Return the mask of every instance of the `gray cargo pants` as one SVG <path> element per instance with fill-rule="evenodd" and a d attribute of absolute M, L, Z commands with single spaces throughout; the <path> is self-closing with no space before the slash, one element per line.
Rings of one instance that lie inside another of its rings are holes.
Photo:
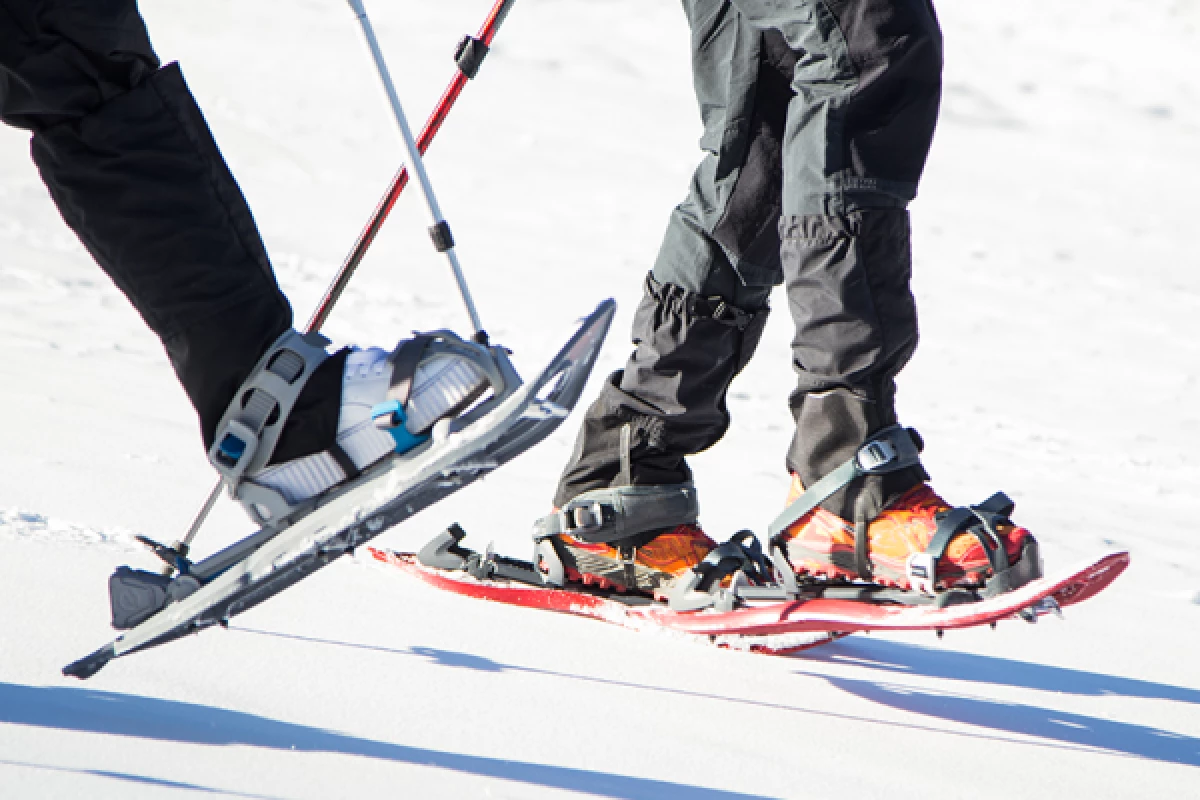
<path fill-rule="evenodd" d="M 793 366 L 799 381 L 789 401 L 797 424 L 786 465 L 808 485 L 838 466 L 875 431 L 895 423 L 894 378 L 917 346 L 916 308 L 909 288 L 911 265 L 906 207 L 915 195 L 935 127 L 940 95 L 942 57 L 940 29 L 930 0 L 682 0 L 691 28 L 694 83 L 705 130 L 699 146 L 706 152 L 684 202 L 674 210 L 634 322 L 635 349 L 625 368 L 612 375 L 588 413 L 554 499 L 559 506 L 582 492 L 629 480 L 635 484 L 669 484 L 691 480 L 685 457 L 717 442 L 730 425 L 725 396 L 731 381 L 750 359 L 764 327 L 771 288 L 784 283 L 794 321 Z M 846 518 L 873 516 L 893 496 L 928 476 L 919 469 L 858 482 L 826 501 L 826 507 Z M 622 475 L 621 428 L 629 428 L 628 476 Z"/>

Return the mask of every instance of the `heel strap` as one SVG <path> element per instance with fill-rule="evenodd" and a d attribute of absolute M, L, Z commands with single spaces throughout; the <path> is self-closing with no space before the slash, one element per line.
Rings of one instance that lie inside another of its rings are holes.
<path fill-rule="evenodd" d="M 218 427 L 215 441 L 209 452 L 209 460 L 222 476 L 231 495 L 242 504 L 259 524 L 264 525 L 277 521 L 292 512 L 295 506 L 278 491 L 246 480 L 246 475 L 258 472 L 269 463 L 287 420 L 301 392 L 317 367 L 329 357 L 325 349 L 331 341 L 318 333 L 302 334 L 290 329 L 272 344 L 236 392 Z"/>
<path fill-rule="evenodd" d="M 288 330 L 271 345 L 236 392 L 218 426 L 214 443 L 209 451 L 209 460 L 233 490 L 247 474 L 259 471 L 269 462 L 289 415 L 305 385 L 317 367 L 329 357 L 325 349 L 330 340 L 316 333 L 302 335 L 294 330 Z"/>
<path fill-rule="evenodd" d="M 636 537 L 685 524 L 696 524 L 699 512 L 696 491 L 691 483 L 671 485 L 622 486 L 585 492 L 570 501 L 561 510 L 541 518 L 534 525 L 534 539 L 540 541 L 563 533 L 583 543 L 620 543 L 638 547 L 645 543 Z"/>

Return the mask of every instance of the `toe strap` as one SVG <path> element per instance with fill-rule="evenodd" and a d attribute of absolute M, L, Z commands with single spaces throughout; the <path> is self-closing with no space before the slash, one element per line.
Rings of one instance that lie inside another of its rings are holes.
<path fill-rule="evenodd" d="M 722 591 L 722 580 L 741 572 L 755 584 L 764 585 L 771 582 L 770 567 L 756 536 L 750 530 L 742 530 L 724 543 L 711 550 L 703 560 L 679 579 L 672 588 L 668 597 L 669 606 L 675 611 L 692 611 L 712 607 L 720 611 L 730 611 L 735 603 L 736 591 Z"/>
<path fill-rule="evenodd" d="M 989 583 L 989 589 L 994 579 L 1011 572 L 1005 543 L 998 530 L 999 524 L 1011 524 L 1008 518 L 1016 505 L 1002 492 L 997 492 L 985 501 L 975 506 L 957 507 L 939 515 L 937 529 L 923 553 L 912 554 L 907 561 L 906 570 L 913 589 L 931 595 L 936 593 L 937 564 L 945 555 L 946 550 L 953 539 L 964 534 L 975 536 L 987 554 L 992 568 L 993 578 Z"/>

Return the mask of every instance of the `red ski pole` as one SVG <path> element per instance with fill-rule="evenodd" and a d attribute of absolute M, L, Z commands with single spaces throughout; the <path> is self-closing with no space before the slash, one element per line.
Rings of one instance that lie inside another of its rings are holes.
<path fill-rule="evenodd" d="M 417 139 L 417 145 L 421 155 L 425 153 L 468 81 L 476 76 L 498 30 L 516 0 L 497 0 L 476 36 L 463 36 L 454 55 L 458 69 Z M 305 333 L 317 331 L 322 327 L 410 179 L 407 167 L 401 167 L 395 176 L 388 191 L 376 208 L 306 326 Z M 218 480 L 186 533 L 172 548 L 180 558 L 186 558 L 191 544 L 219 496 L 223 481 Z M 163 572 L 169 574 L 174 570 L 169 565 Z"/>
<path fill-rule="evenodd" d="M 455 55 L 458 69 L 417 139 L 418 149 L 423 156 L 468 81 L 474 78 L 499 28 L 516 0 L 497 0 L 476 37 L 466 36 L 460 42 Z M 407 167 L 401 167 L 395 176 L 388 191 L 380 202 L 306 326 L 306 333 L 319 330 L 323 325 L 408 182 L 409 174 Z"/>

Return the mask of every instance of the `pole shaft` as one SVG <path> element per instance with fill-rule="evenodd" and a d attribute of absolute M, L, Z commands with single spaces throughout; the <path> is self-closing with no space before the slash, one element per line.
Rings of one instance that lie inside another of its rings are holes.
<path fill-rule="evenodd" d="M 305 327 L 305 333 L 317 332 L 322 328 L 345 289 L 409 181 L 408 168 L 402 166 L 395 175 L 388 191 L 379 203 Z M 470 78 L 458 69 L 427 121 L 417 141 L 418 149 L 422 155 L 426 152 Z M 489 47 L 501 26 L 516 0 L 497 0 L 475 38 Z M 185 554 L 214 506 L 224 482 L 218 480 L 183 537 L 174 546 Z"/>
<path fill-rule="evenodd" d="M 350 280 L 409 181 L 408 167 L 401 167 L 395 175 L 388 190 L 379 203 L 306 326 L 306 333 L 319 330 L 324 324 Z M 456 69 L 453 77 L 416 141 L 422 154 L 426 152 L 467 83 L 469 79 L 462 71 Z M 497 0 L 475 38 L 489 47 L 516 0 Z"/>
<path fill-rule="evenodd" d="M 422 156 L 410 128 L 396 89 L 362 0 L 348 0 L 359 21 L 409 156 L 409 171 L 415 174 L 421 187 L 430 214 L 435 225 L 444 223 L 445 219 L 437 200 L 423 162 Z M 445 251 L 470 320 L 477 334 L 483 334 L 483 328 L 454 248 L 450 246 Z"/>

